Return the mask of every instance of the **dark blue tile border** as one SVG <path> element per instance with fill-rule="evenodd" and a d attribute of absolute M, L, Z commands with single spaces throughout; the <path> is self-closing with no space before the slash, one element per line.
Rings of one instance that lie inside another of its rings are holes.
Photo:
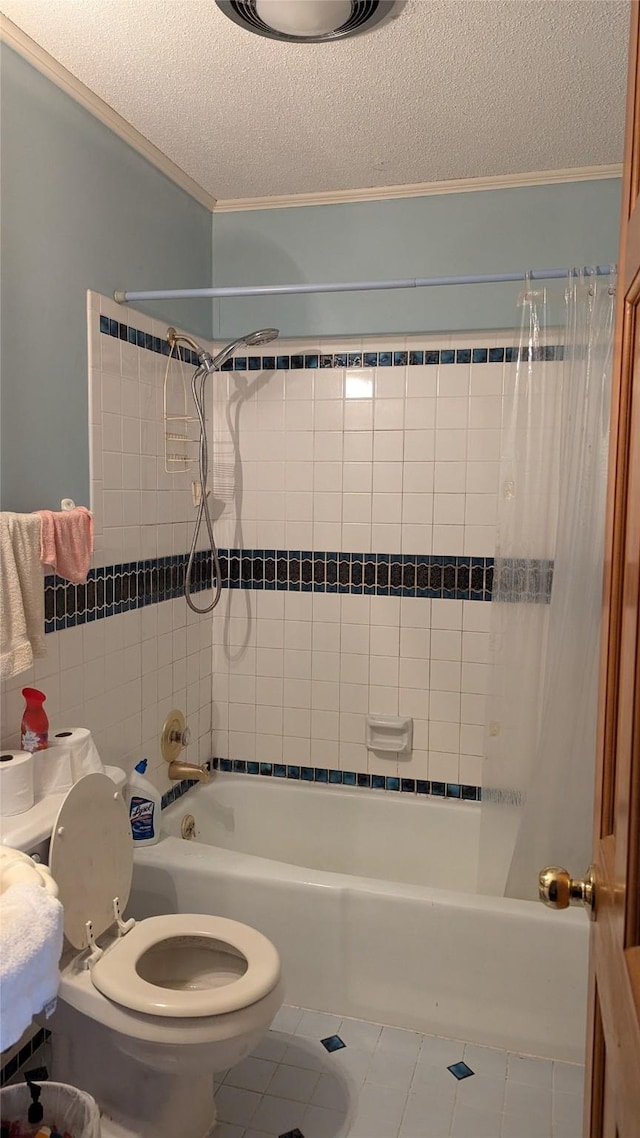
<path fill-rule="evenodd" d="M 51 1033 L 45 1029 L 39 1029 L 27 1043 L 21 1048 L 19 1052 L 0 1069 L 0 1087 L 5 1086 L 29 1061 L 42 1045 L 50 1039 Z"/>
<path fill-rule="evenodd" d="M 480 802 L 482 796 L 481 787 L 465 784 L 441 783 L 379 775 L 293 765 L 262 763 L 221 758 L 213 758 L 205 764 L 209 770 L 242 775 L 256 775 L 273 778 L 285 778 L 291 781 L 312 782 L 330 786 L 345 786 L 363 789 L 385 790 L 397 793 L 435 797 L 467 802 Z M 182 797 L 198 783 L 188 780 L 181 780 L 162 796 L 163 809 Z"/>
<path fill-rule="evenodd" d="M 490 601 L 495 593 L 503 601 L 549 603 L 554 563 L 540 560 L 502 561 L 499 582 L 494 582 L 494 561 L 491 557 L 241 549 L 219 549 L 222 588 L 359 594 L 385 596 Z M 183 596 L 188 554 L 182 554 L 91 569 L 85 584 L 75 585 L 53 574 L 44 577 L 45 633 L 57 631 Z M 191 580 L 194 593 L 211 588 L 214 580 L 213 556 L 208 550 L 196 554 Z"/>
<path fill-rule="evenodd" d="M 222 588 L 358 594 L 439 599 L 490 601 L 497 591 L 501 600 L 549 603 L 554 565 L 549 561 L 503 560 L 499 582 L 495 583 L 493 557 L 237 549 L 219 549 Z M 183 596 L 188 554 L 176 555 L 91 569 L 85 584 L 75 585 L 51 574 L 44 579 L 45 633 L 57 631 Z M 192 576 L 192 588 L 195 593 L 212 587 L 214 568 L 210 550 L 197 553 Z"/>
<path fill-rule="evenodd" d="M 75 586 L 59 576 L 47 575 L 44 580 L 45 633 L 61 630 L 179 597 L 183 594 L 188 557 L 187 553 L 90 569 L 86 583 Z M 210 551 L 202 551 L 196 554 L 191 580 L 193 592 L 198 592 L 211 587 L 213 576 L 213 558 Z"/>
<path fill-rule="evenodd" d="M 231 588 L 346 593 L 441 599 L 491 600 L 493 579 L 493 558 L 486 557 L 330 552 L 316 551 L 252 550 L 231 548 L 219 550 L 223 587 Z"/>
<path fill-rule="evenodd" d="M 382 790 L 415 796 L 419 795 L 468 802 L 481 802 L 481 788 L 473 785 L 433 782 L 356 772 L 310 767 L 293 764 L 272 764 L 222 758 L 213 758 L 205 764 L 209 770 L 242 775 L 251 775 L 272 778 L 285 778 L 291 781 L 308 782 L 336 787 L 345 786 L 363 789 Z M 198 783 L 183 779 L 162 796 L 162 808 L 169 806 Z"/>
<path fill-rule="evenodd" d="M 397 367 L 446 364 L 477 364 L 501 362 L 515 362 L 518 358 L 518 348 L 500 346 L 492 348 L 484 348 L 387 350 L 344 353 L 323 353 L 319 351 L 291 355 L 239 356 L 228 359 L 220 370 L 227 371 L 245 371 L 340 368 L 351 367 Z M 99 329 L 102 334 L 126 341 L 145 350 L 168 356 L 171 350 L 168 342 L 133 327 L 101 315 L 99 319 Z M 523 348 L 519 357 L 524 360 L 547 361 L 562 360 L 564 346 L 544 345 L 535 349 Z M 181 344 L 178 351 L 179 358 L 195 367 L 199 364 L 197 353 Z"/>

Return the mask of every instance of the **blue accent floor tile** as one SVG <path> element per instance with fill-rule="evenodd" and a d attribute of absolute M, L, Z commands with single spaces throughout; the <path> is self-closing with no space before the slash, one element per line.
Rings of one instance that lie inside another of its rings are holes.
<path fill-rule="evenodd" d="M 446 1067 L 454 1076 L 458 1081 L 472 1076 L 474 1072 L 465 1062 L 461 1061 Z"/>
<path fill-rule="evenodd" d="M 327 1037 L 321 1040 L 322 1044 L 327 1051 L 331 1053 L 344 1048 L 346 1045 L 338 1035 L 332 1035 L 334 1036 Z"/>

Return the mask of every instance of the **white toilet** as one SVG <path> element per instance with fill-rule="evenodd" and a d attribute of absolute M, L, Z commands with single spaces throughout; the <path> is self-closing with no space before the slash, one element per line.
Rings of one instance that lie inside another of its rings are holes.
<path fill-rule="evenodd" d="M 129 897 L 133 871 L 133 846 L 126 806 L 110 777 L 93 773 L 72 786 L 60 809 L 51 838 L 49 867 L 64 908 L 65 945 L 56 1013 L 45 1024 L 54 1034 L 52 1078 L 78 1086 L 93 1095 L 104 1113 L 103 1134 L 108 1138 L 206 1138 L 214 1124 L 213 1076 L 248 1056 L 268 1028 L 283 999 L 279 956 L 273 944 L 258 931 L 232 920 L 197 914 L 175 914 L 125 922 L 121 918 Z"/>

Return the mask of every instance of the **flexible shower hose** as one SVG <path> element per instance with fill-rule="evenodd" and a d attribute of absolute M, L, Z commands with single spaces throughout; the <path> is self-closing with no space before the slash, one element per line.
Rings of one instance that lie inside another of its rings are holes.
<path fill-rule="evenodd" d="M 205 383 L 209 373 L 202 367 L 198 367 L 194 373 L 191 382 L 191 388 L 200 427 L 199 458 L 200 496 L 185 577 L 185 599 L 190 609 L 196 614 L 203 615 L 213 611 L 220 599 L 221 591 L 221 574 L 219 558 L 207 496 L 208 460 L 208 446 L 205 423 L 204 400 Z M 215 592 L 211 603 L 202 609 L 193 602 L 191 579 L 198 541 L 204 517 L 212 553 L 215 578 Z"/>

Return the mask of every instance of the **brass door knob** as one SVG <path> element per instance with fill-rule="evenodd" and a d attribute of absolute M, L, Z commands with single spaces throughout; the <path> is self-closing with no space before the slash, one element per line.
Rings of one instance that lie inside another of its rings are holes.
<path fill-rule="evenodd" d="M 538 881 L 538 887 L 539 899 L 548 906 L 555 909 L 564 909 L 573 904 L 583 904 L 592 916 L 595 908 L 595 866 L 590 866 L 583 879 L 572 879 L 567 871 L 563 868 L 555 866 L 549 866 L 540 871 Z"/>

